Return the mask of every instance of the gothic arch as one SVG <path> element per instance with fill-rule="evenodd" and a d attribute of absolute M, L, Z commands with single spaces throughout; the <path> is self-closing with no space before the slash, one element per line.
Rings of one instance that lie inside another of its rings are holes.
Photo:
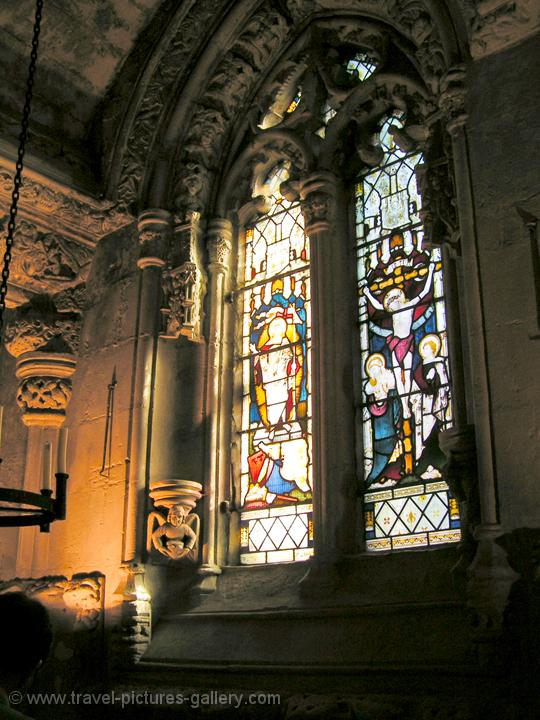
<path fill-rule="evenodd" d="M 411 51 L 426 83 L 437 98 L 443 86 L 445 73 L 463 59 L 463 38 L 458 35 L 451 17 L 460 13 L 452 7 L 449 11 L 433 0 L 387 0 L 381 3 L 363 1 L 265 2 L 244 1 L 217 9 L 215 1 L 193 3 L 178 10 L 171 19 L 167 31 L 155 45 L 146 69 L 138 83 L 116 139 L 111 166 L 120 168 L 118 176 L 110 176 L 110 190 L 123 207 L 173 206 L 180 212 L 205 209 L 211 197 L 212 180 L 219 176 L 233 136 L 238 137 L 242 115 L 253 102 L 267 76 L 315 20 L 323 21 L 340 15 L 345 23 L 377 25 L 401 37 L 401 43 Z M 198 28 L 218 28 L 203 48 Z M 190 67 L 190 79 L 181 86 Z"/>

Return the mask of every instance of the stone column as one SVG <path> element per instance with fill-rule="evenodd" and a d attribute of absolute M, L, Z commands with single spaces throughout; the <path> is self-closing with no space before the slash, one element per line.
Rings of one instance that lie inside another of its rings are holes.
<path fill-rule="evenodd" d="M 72 392 L 72 376 L 76 369 L 76 352 L 78 347 L 80 318 L 76 313 L 59 313 L 50 299 L 41 298 L 37 301 L 18 307 L 6 330 L 5 341 L 8 352 L 17 359 L 16 373 L 19 383 L 17 402 L 22 412 L 22 421 L 28 430 L 23 489 L 39 494 L 42 484 L 42 465 L 45 442 L 50 443 L 53 462 L 51 469 L 51 487 L 54 494 L 54 460 L 57 448 L 59 429 L 64 424 L 67 408 Z M 17 574 L 21 577 L 38 576 L 47 572 L 49 535 L 40 533 L 35 527 L 20 528 L 17 555 Z"/>
<path fill-rule="evenodd" d="M 458 66 L 449 70 L 441 82 L 440 108 L 448 119 L 447 128 L 451 136 L 456 179 L 457 205 L 459 212 L 463 270 L 463 291 L 467 330 L 470 348 L 469 368 L 476 447 L 475 459 L 477 468 L 479 505 L 478 522 L 473 532 L 477 545 L 475 557 L 468 570 L 469 580 L 467 589 L 469 605 L 477 617 L 477 627 L 482 641 L 500 631 L 505 607 L 510 589 L 518 575 L 509 567 L 505 552 L 495 540 L 504 532 L 499 522 L 492 428 L 491 405 L 489 392 L 487 346 L 485 337 L 481 271 L 479 257 L 475 205 L 470 166 L 470 153 L 466 128 L 467 116 L 465 109 L 465 66 Z M 462 443 L 459 437 L 449 438 L 455 453 L 462 454 L 458 445 L 466 446 L 466 428 Z"/>
<path fill-rule="evenodd" d="M 354 266 L 347 237 L 347 213 L 344 204 L 344 195 L 335 176 L 329 173 L 319 173 L 300 181 L 299 191 L 305 223 L 305 232 L 310 237 L 311 259 L 312 330 L 311 373 L 312 385 L 314 496 L 314 543 L 316 560 L 332 563 L 343 554 L 354 552 L 357 545 L 357 483 L 354 470 L 354 411 L 351 396 L 352 381 L 351 350 L 346 340 L 352 338 L 355 321 L 351 311 L 350 292 L 353 285 L 349 278 L 343 276 L 344 269 Z"/>
<path fill-rule="evenodd" d="M 230 405 L 230 384 L 228 380 L 229 358 L 229 334 L 230 312 L 226 299 L 229 288 L 229 271 L 232 240 L 232 224 L 228 219 L 217 218 L 208 223 L 207 244 L 209 259 L 209 317 L 206 392 L 206 415 L 208 424 L 207 439 L 207 462 L 204 489 L 203 558 L 201 572 L 205 578 L 200 589 L 212 590 L 215 586 L 216 577 L 221 571 L 219 566 L 225 562 L 226 552 L 224 532 L 219 516 L 220 504 L 227 496 L 229 465 Z"/>
<path fill-rule="evenodd" d="M 134 407 L 129 438 L 127 475 L 128 481 L 124 520 L 122 560 L 123 564 L 141 561 L 145 553 L 145 530 L 148 499 L 147 495 L 150 479 L 150 465 L 152 434 L 152 416 L 160 316 L 162 271 L 166 264 L 166 258 L 171 229 L 171 213 L 160 209 L 148 209 L 141 213 L 138 220 L 139 246 L 139 257 L 137 264 L 140 270 L 135 356 L 132 393 L 134 398 Z M 141 503 L 138 498 L 145 498 Z"/>

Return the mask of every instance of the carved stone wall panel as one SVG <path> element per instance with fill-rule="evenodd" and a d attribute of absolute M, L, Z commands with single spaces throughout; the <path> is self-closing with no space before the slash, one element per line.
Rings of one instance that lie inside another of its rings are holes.
<path fill-rule="evenodd" d="M 470 28 L 470 50 L 473 58 L 478 59 L 502 50 L 515 44 L 540 29 L 540 7 L 537 0 L 477 0 L 475 11 L 471 19 Z"/>
<path fill-rule="evenodd" d="M 58 233 L 42 231 L 35 225 L 25 220 L 19 219 L 16 226 L 16 230 L 13 257 L 10 274 L 10 283 L 22 288 L 27 292 L 42 293 L 47 292 L 54 293 L 65 287 L 81 283 L 86 279 L 92 257 L 92 249 Z M 0 233 L 6 233 L 7 217 L 0 219 Z"/>
<path fill-rule="evenodd" d="M 34 177 L 26 170 L 20 195 L 19 216 L 30 221 L 40 228 L 59 232 L 90 246 L 94 245 L 99 238 L 123 226 L 132 221 L 131 216 L 119 211 L 114 203 L 107 201 L 97 201 L 66 187 Z M 13 170 L 12 165 L 0 157 L 0 198 L 5 206 L 8 207 L 13 187 Z"/>
<path fill-rule="evenodd" d="M 104 621 L 105 577 L 99 572 L 75 574 L 69 579 L 64 576 L 56 576 L 37 578 L 13 579 L 0 582 L 0 594 L 12 592 L 22 592 L 29 597 L 37 600 L 44 604 L 49 613 L 54 632 L 53 646 L 44 668 L 41 669 L 35 691 L 50 691 L 51 687 L 58 691 L 70 692 L 80 683 L 87 683 L 91 679 L 98 678 L 103 672 L 105 656 L 104 641 Z"/>
<path fill-rule="evenodd" d="M 54 607 L 58 606 L 61 611 L 69 610 L 71 626 L 73 630 L 93 630 L 97 628 L 102 618 L 104 603 L 104 587 L 105 577 L 98 573 L 93 573 L 89 575 L 75 575 L 69 580 L 64 576 L 22 579 L 17 578 L 0 582 L 0 594 L 11 592 L 22 592 L 28 596 L 41 602 L 48 607 Z"/>

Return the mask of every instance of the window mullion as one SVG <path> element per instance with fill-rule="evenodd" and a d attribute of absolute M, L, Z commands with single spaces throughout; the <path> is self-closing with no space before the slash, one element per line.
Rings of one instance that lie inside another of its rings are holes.
<path fill-rule="evenodd" d="M 306 234 L 310 237 L 312 271 L 312 364 L 314 479 L 314 516 L 315 556 L 317 560 L 331 562 L 341 555 L 353 552 L 357 544 L 356 533 L 355 467 L 354 410 L 350 389 L 353 385 L 348 341 L 353 323 L 348 280 L 350 265 L 348 254 L 348 229 L 345 194 L 338 179 L 330 173 L 322 172 L 303 180 L 300 185 L 300 194 L 305 222 Z"/>

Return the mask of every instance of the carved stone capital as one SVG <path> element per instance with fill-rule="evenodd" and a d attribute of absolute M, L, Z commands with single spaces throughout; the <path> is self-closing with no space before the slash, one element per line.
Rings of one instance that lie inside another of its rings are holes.
<path fill-rule="evenodd" d="M 447 130 L 453 136 L 460 128 L 464 126 L 467 120 L 467 116 L 465 108 L 466 90 L 466 71 L 464 65 L 458 65 L 449 69 L 441 79 L 440 85 L 439 106 L 447 120 Z"/>
<path fill-rule="evenodd" d="M 171 479 L 152 482 L 150 486 L 150 496 L 156 509 L 149 514 L 147 525 L 147 552 L 154 550 L 170 560 L 177 561 L 182 559 L 195 560 L 197 552 L 200 529 L 200 519 L 193 511 L 198 501 L 202 496 L 202 485 L 197 482 L 179 479 Z"/>
<path fill-rule="evenodd" d="M 452 428 L 439 433 L 439 446 L 448 459 L 443 469 L 443 478 L 447 483 L 459 507 L 462 534 L 461 545 L 461 556 L 458 566 L 464 570 L 472 561 L 476 548 L 476 542 L 474 538 L 474 529 L 480 521 L 480 513 L 475 433 L 474 426 L 468 425 L 461 428 Z"/>
<path fill-rule="evenodd" d="M 23 412 L 22 421 L 27 426 L 36 426 L 53 428 L 60 427 L 64 422 L 67 408 L 72 392 L 71 378 L 76 368 L 76 358 L 72 355 L 37 351 L 25 353 L 18 358 L 16 369 L 16 375 L 20 382 L 16 401 Z"/>
<path fill-rule="evenodd" d="M 209 222 L 207 234 L 207 244 L 211 270 L 216 270 L 224 272 L 228 272 L 230 256 L 232 245 L 232 224 L 229 220 L 222 218 L 216 218 Z"/>
<path fill-rule="evenodd" d="M 166 263 L 166 258 L 171 236 L 172 220 L 172 215 L 167 211 L 160 209 L 147 209 L 139 215 L 138 222 L 139 252 L 139 258 L 137 264 L 140 269 L 148 267 L 164 267 Z"/>
<path fill-rule="evenodd" d="M 48 296 L 39 296 L 20 306 L 13 312 L 7 325 L 4 336 L 4 342 L 9 353 L 16 358 L 25 353 L 40 350 L 48 352 L 55 352 L 75 354 L 78 350 L 81 325 L 81 311 L 76 307 L 75 298 L 70 302 L 69 298 L 62 293 L 59 297 L 59 304 L 69 308 L 66 312 L 60 312 L 57 308 L 56 302 Z"/>
<path fill-rule="evenodd" d="M 444 469 L 445 479 L 453 493 L 460 500 L 468 500 L 476 490 L 477 480 L 477 470 L 476 447 L 474 426 L 468 425 L 462 428 L 452 428 L 439 433 L 439 446 L 449 460 Z"/>
<path fill-rule="evenodd" d="M 305 225 L 306 235 L 312 235 L 330 230 L 335 214 L 335 205 L 337 189 L 337 179 L 332 173 L 323 172 L 312 175 L 299 183 L 299 192 Z"/>

